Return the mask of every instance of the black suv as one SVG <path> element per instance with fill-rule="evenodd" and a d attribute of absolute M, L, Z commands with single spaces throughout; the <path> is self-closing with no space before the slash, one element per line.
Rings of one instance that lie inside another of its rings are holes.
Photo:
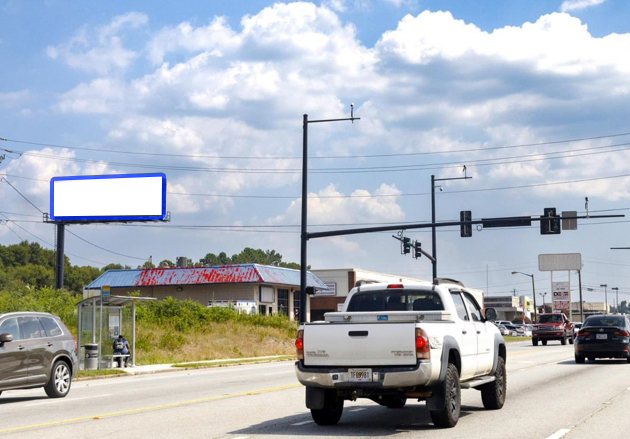
<path fill-rule="evenodd" d="M 63 323 L 60 318 L 47 313 L 25 312 L 0 314 L 0 395 L 4 390 L 25 389 L 43 387 L 47 395 L 54 398 L 65 397 L 69 392 L 72 379 L 76 374 L 78 367 L 77 355 L 78 351 L 76 340 Z"/>

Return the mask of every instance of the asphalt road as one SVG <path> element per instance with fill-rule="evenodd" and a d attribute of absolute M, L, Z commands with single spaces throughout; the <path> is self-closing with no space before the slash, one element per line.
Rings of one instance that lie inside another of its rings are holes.
<path fill-rule="evenodd" d="M 617 360 L 604 360 L 578 365 L 573 362 L 573 346 L 552 342 L 547 346 L 534 347 L 526 343 L 508 343 L 508 398 L 503 410 L 489 411 L 483 409 L 479 392 L 475 390 L 462 390 L 462 416 L 456 428 L 441 431 L 434 428 L 423 403 L 409 402 L 404 409 L 388 409 L 366 400 L 347 402 L 340 424 L 330 427 L 320 427 L 313 423 L 309 412 L 304 405 L 304 389 L 296 382 L 292 361 L 84 381 L 74 383 L 69 396 L 59 400 L 47 399 L 42 389 L 5 392 L 0 397 L 0 436 L 23 438 L 227 438 L 231 439 L 293 437 L 336 438 L 370 438 L 375 437 L 418 438 L 557 439 L 626 438 L 630 437 L 630 364 Z"/>

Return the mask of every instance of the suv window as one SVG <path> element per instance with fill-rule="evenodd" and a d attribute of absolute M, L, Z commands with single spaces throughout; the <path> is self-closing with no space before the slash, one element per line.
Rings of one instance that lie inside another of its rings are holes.
<path fill-rule="evenodd" d="M 3 321 L 0 325 L 0 334 L 8 333 L 12 335 L 14 341 L 20 339 L 19 328 L 17 321 L 17 318 L 8 318 Z"/>
<path fill-rule="evenodd" d="M 463 320 L 468 321 L 470 320 L 467 313 L 463 300 L 459 291 L 455 292 L 451 292 L 451 296 L 455 305 L 459 318 Z"/>
<path fill-rule="evenodd" d="M 464 292 L 463 294 L 464 300 L 467 306 L 473 321 L 482 321 L 482 316 L 480 308 L 474 299 L 469 294 Z"/>
<path fill-rule="evenodd" d="M 445 309 L 438 294 L 431 291 L 400 289 L 392 289 L 390 290 L 382 290 L 368 291 L 355 294 L 352 298 L 347 309 L 350 312 L 391 311 L 439 311 Z"/>
<path fill-rule="evenodd" d="M 23 339 L 34 339 L 39 338 L 46 337 L 45 332 L 37 317 L 19 317 L 19 323 Z"/>
<path fill-rule="evenodd" d="M 39 319 L 46 332 L 49 337 L 62 336 L 63 332 L 57 323 L 53 318 L 47 317 L 40 317 Z"/>

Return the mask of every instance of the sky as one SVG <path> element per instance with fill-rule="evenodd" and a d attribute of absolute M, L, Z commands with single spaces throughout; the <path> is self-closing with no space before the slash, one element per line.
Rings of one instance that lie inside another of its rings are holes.
<path fill-rule="evenodd" d="M 467 176 L 473 179 L 441 181 L 436 191 L 436 221 L 457 221 L 461 210 L 471 210 L 473 219 L 510 216 L 540 216 L 547 207 L 586 214 L 585 197 L 590 215 L 630 214 L 630 3 L 624 0 L 521 1 L 327 0 L 313 2 L 221 1 L 153 2 L 0 1 L 0 6 L 0 153 L 0 245 L 36 240 L 49 249 L 54 243 L 54 226 L 42 222 L 43 212 L 50 212 L 49 184 L 51 177 L 121 173 L 164 172 L 168 179 L 167 208 L 171 215 L 170 223 L 68 226 L 65 247 L 72 264 L 99 266 L 114 262 L 136 267 L 151 256 L 154 263 L 184 255 L 196 261 L 209 253 L 234 255 L 246 247 L 277 250 L 287 261 L 300 262 L 302 115 L 312 120 L 350 117 L 350 104 L 360 121 L 309 124 L 308 232 L 378 225 L 431 222 L 431 174 L 438 179 Z M 471 238 L 461 238 L 458 227 L 440 228 L 437 234 L 438 275 L 457 279 L 495 295 L 531 295 L 531 278 L 510 272 L 534 274 L 536 290 L 549 300 L 551 273 L 538 271 L 538 254 L 581 253 L 584 300 L 604 301 L 604 283 L 612 305 L 611 287 L 619 288 L 619 300 L 630 300 L 630 250 L 610 250 L 630 245 L 629 218 L 578 220 L 578 230 L 543 237 L 536 222 L 530 227 L 474 230 Z M 312 268 L 357 268 L 430 280 L 431 262 L 402 255 L 395 231 L 310 240 L 307 259 Z M 430 230 L 404 233 L 431 252 Z M 577 300 L 577 274 L 570 274 L 573 300 Z M 568 272 L 555 272 L 554 281 L 568 280 Z"/>

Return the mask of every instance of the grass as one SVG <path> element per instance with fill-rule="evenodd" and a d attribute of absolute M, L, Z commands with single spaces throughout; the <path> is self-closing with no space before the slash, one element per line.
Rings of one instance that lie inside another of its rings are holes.
<path fill-rule="evenodd" d="M 184 363 L 174 364 L 173 367 L 195 369 L 214 367 L 219 367 L 227 365 L 233 365 L 249 363 L 270 362 L 290 360 L 295 359 L 295 355 L 284 355 L 276 358 L 271 358 L 262 360 L 255 358 L 229 360 L 210 363 L 209 362 L 189 363 Z"/>
<path fill-rule="evenodd" d="M 531 341 L 531 337 L 519 336 L 503 336 L 504 340 L 507 342 L 514 342 L 527 341 Z"/>
<path fill-rule="evenodd" d="M 125 372 L 121 370 L 101 369 L 99 370 L 79 370 L 77 373 L 77 378 L 89 378 L 103 376 L 125 375 Z"/>

